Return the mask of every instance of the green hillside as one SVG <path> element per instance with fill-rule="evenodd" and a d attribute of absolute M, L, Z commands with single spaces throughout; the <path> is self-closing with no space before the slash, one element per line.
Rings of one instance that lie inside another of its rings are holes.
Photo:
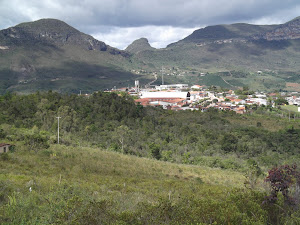
<path fill-rule="evenodd" d="M 276 201 L 265 197 L 271 194 L 269 184 L 264 181 L 269 169 L 283 165 L 292 165 L 299 166 L 300 132 L 299 117 L 292 120 L 281 116 L 287 113 L 275 108 L 260 107 L 252 110 L 251 114 L 240 115 L 230 112 L 213 110 L 203 113 L 196 111 L 173 112 L 158 108 L 137 106 L 129 95 L 98 92 L 88 97 L 49 91 L 27 95 L 7 94 L 0 97 L 0 143 L 12 144 L 11 152 L 0 154 L 0 224 L 214 224 L 296 224 L 299 220 L 299 210 L 292 200 L 297 198 L 295 190 L 295 182 L 299 182 L 299 173 L 296 168 L 291 170 L 294 177 L 290 181 L 288 172 L 287 183 L 277 182 L 288 187 L 288 195 L 282 195 L 280 191 Z M 57 139 L 58 115 L 60 118 L 60 134 L 59 145 Z"/>
<path fill-rule="evenodd" d="M 218 25 L 205 27 L 205 28 L 194 31 L 193 33 L 182 40 L 178 42 L 179 43 L 186 42 L 191 42 L 198 43 L 207 41 L 211 41 L 229 39 L 247 39 L 251 36 L 257 34 L 264 33 L 271 30 L 275 29 L 278 25 L 254 25 L 242 23 L 237 23 L 239 24 L 225 25 Z M 176 43 L 175 43 L 170 46 L 178 44 L 177 43 Z"/>
<path fill-rule="evenodd" d="M 178 165 L 102 151 L 98 149 L 92 149 L 76 147 L 54 146 L 38 153 L 28 152 L 19 145 L 16 152 L 9 154 L 7 160 L 2 157 L 0 168 L 1 172 L 0 179 L 1 186 L 0 219 L 1 224 L 100 224 L 144 224 L 163 223 L 170 224 L 195 223 L 199 222 L 208 223 L 214 221 L 221 223 L 226 221 L 237 222 L 250 221 L 257 222 L 266 220 L 265 211 L 259 208 L 260 201 L 264 200 L 261 193 L 251 193 L 245 190 L 235 188 L 242 187 L 243 178 L 241 174 L 223 171 L 219 169 L 212 169 L 201 167 Z M 245 211 L 247 207 L 259 207 L 255 211 L 260 217 L 256 219 Z M 250 198 L 246 206 L 242 205 L 245 197 Z M 235 198 L 239 198 L 241 202 L 237 202 Z M 28 191 L 31 186 L 32 192 Z"/>
<path fill-rule="evenodd" d="M 247 85 L 254 90 L 290 90 L 286 85 L 287 82 L 300 83 L 300 64 L 299 60 L 300 32 L 300 20 L 296 19 L 281 25 L 262 25 L 240 24 L 208 26 L 208 27 L 194 31 L 191 35 L 175 43 L 171 44 L 166 48 L 153 51 L 145 51 L 137 52 L 133 57 L 135 62 L 140 62 L 139 66 L 145 68 L 150 71 L 159 71 L 162 66 L 169 68 L 175 67 L 186 73 L 185 79 L 176 75 L 170 78 L 170 82 L 185 80 L 190 84 L 198 83 L 208 85 L 212 84 L 206 80 L 208 78 L 202 79 L 194 75 L 205 73 L 240 73 L 234 77 L 222 76 L 228 83 L 221 84 L 218 77 L 212 81 L 218 86 L 235 88 Z M 262 71 L 261 76 L 258 76 L 257 71 Z"/>
<path fill-rule="evenodd" d="M 126 87 L 133 84 L 135 79 L 148 80 L 147 76 L 142 78 L 125 70 L 124 68 L 130 67 L 129 53 L 113 48 L 100 41 L 96 40 L 92 37 L 82 33 L 61 21 L 50 19 L 45 19 L 29 23 L 25 23 L 0 31 L 0 46 L 4 46 L 9 49 L 0 49 L 0 94 L 9 91 L 14 91 L 26 93 L 38 90 L 47 90 L 51 89 L 56 91 L 78 93 L 80 89 L 89 92 L 115 87 Z"/>

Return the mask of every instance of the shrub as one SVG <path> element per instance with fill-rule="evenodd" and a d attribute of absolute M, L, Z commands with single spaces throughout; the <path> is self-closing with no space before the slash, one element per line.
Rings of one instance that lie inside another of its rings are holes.
<path fill-rule="evenodd" d="M 294 165 L 292 166 L 286 165 L 281 165 L 283 166 L 276 167 L 268 171 L 269 174 L 265 180 L 265 181 L 270 183 L 271 187 L 271 193 L 270 195 L 266 197 L 266 201 L 264 202 L 268 202 L 273 204 L 277 202 L 278 198 L 278 194 L 280 193 L 283 195 L 285 204 L 288 205 L 293 205 L 297 204 L 296 199 L 291 197 L 289 191 L 290 188 L 293 184 L 300 185 L 300 172 L 296 170 L 298 166 Z"/>

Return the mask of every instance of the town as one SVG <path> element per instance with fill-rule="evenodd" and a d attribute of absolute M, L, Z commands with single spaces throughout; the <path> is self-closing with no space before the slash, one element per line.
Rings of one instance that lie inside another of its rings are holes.
<path fill-rule="evenodd" d="M 130 95 L 134 96 L 136 104 L 144 106 L 148 106 L 161 107 L 165 109 L 177 111 L 182 110 L 200 110 L 204 112 L 211 108 L 214 108 L 220 110 L 233 111 L 239 114 L 243 114 L 253 108 L 261 106 L 264 107 L 273 107 L 280 105 L 293 105 L 299 108 L 296 111 L 300 112 L 300 94 L 297 92 L 281 92 L 271 93 L 250 91 L 249 88 L 245 87 L 235 90 L 222 89 L 214 86 L 208 87 L 204 85 L 196 85 L 188 86 L 188 84 L 163 84 L 145 88 L 141 88 L 139 81 L 136 79 L 134 87 L 130 88 L 113 89 L 110 91 L 114 92 L 118 91 L 122 92 L 126 91 Z"/>

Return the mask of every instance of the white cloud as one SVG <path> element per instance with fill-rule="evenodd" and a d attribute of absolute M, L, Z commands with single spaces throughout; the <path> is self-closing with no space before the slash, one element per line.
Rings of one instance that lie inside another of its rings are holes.
<path fill-rule="evenodd" d="M 151 46 L 157 48 L 164 48 L 169 44 L 177 41 L 184 38 L 190 34 L 195 30 L 200 28 L 183 28 L 167 26 L 145 26 L 141 27 L 133 27 L 129 28 L 113 27 L 109 32 L 105 33 L 96 33 L 91 35 L 97 39 L 103 41 L 111 46 L 116 47 L 120 49 L 124 49 L 135 40 L 143 37 L 147 38 Z"/>

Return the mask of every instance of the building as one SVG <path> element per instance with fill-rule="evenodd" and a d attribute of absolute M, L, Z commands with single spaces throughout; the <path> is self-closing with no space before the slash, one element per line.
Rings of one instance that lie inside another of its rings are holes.
<path fill-rule="evenodd" d="M 186 89 L 188 88 L 188 84 L 168 84 L 170 85 L 165 85 L 155 86 L 155 89 L 158 90 L 174 89 Z"/>
<path fill-rule="evenodd" d="M 11 145 L 10 144 L 0 143 L 0 153 L 4 153 L 9 152 L 9 148 Z"/>
<path fill-rule="evenodd" d="M 141 92 L 140 97 L 141 99 L 145 98 L 149 98 L 156 99 L 154 98 L 166 99 L 183 98 L 185 99 L 190 98 L 190 92 L 171 91 L 170 92 L 166 91 L 164 92 Z"/>
<path fill-rule="evenodd" d="M 167 109 L 169 105 L 170 106 L 180 106 L 186 104 L 186 99 L 182 98 L 144 98 L 142 99 L 137 99 L 136 98 L 135 103 L 145 106 L 161 106 L 164 108 L 162 109 Z"/>
<path fill-rule="evenodd" d="M 199 89 L 199 90 L 203 88 L 203 86 L 198 85 L 195 85 L 191 86 L 191 89 Z"/>

